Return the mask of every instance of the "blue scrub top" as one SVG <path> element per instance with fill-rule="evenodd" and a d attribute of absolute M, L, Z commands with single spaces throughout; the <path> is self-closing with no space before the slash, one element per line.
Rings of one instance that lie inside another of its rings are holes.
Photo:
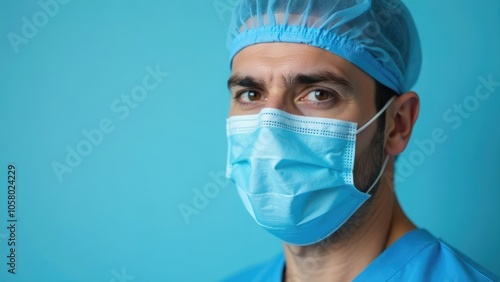
<path fill-rule="evenodd" d="M 416 229 L 407 233 L 394 243 L 382 253 L 361 273 L 353 280 L 357 282 L 364 281 L 447 281 L 451 282 L 460 281 L 500 281 L 493 274 L 476 264 L 464 255 L 434 237 L 424 229 Z M 260 281 L 281 282 L 285 261 L 284 254 L 280 253 L 279 255 L 266 262 L 247 269 L 223 281 L 232 282 Z"/>

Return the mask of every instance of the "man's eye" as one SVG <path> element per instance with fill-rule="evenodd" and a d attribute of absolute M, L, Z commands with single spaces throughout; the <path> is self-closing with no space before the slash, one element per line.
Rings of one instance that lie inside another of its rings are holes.
<path fill-rule="evenodd" d="M 322 90 L 314 90 L 310 92 L 304 97 L 308 100 L 314 102 L 320 102 L 328 100 L 334 98 L 334 95 L 326 91 Z"/>
<path fill-rule="evenodd" d="M 236 98 L 242 102 L 247 103 L 248 103 L 261 100 L 262 99 L 262 95 L 260 93 L 252 91 L 245 91 L 238 95 L 237 96 Z"/>

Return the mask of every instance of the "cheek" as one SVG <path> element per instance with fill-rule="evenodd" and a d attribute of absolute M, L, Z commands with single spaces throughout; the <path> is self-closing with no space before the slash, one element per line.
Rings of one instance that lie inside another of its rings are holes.
<path fill-rule="evenodd" d="M 376 136 L 378 128 L 378 118 L 372 122 L 360 132 L 357 134 L 356 149 L 356 156 L 360 152 L 362 152 L 370 146 L 372 141 Z M 358 129 L 364 126 L 377 114 L 376 107 L 374 101 L 370 102 L 368 98 L 364 98 L 363 101 L 360 101 L 359 106 L 357 113 Z"/>
<path fill-rule="evenodd" d="M 258 106 L 258 105 L 251 108 L 247 108 L 243 106 L 243 107 L 237 104 L 236 102 L 232 101 L 231 100 L 231 104 L 230 104 L 228 116 L 247 115 L 253 115 L 257 114 L 261 111 L 262 107 L 263 106 Z"/>
<path fill-rule="evenodd" d="M 240 115 L 242 114 L 240 110 L 238 110 L 238 106 L 237 108 L 233 103 L 233 101 L 230 102 L 230 103 L 228 115 L 229 117 L 231 116 Z"/>
<path fill-rule="evenodd" d="M 230 95 L 229 100 L 229 107 L 228 114 L 229 118 L 231 116 L 239 115 L 243 114 L 241 109 L 238 105 L 234 99 L 232 95 Z"/>
<path fill-rule="evenodd" d="M 366 150 L 370 147 L 372 140 L 376 137 L 377 131 L 377 125 L 378 125 L 376 121 L 375 121 L 366 128 L 356 136 L 356 157 L 359 157 L 360 154 L 369 152 Z M 363 125 L 358 125 L 358 129 L 361 126 Z"/>

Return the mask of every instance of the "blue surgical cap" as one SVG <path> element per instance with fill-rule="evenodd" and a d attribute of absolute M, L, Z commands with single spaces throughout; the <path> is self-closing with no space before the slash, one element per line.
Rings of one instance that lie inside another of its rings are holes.
<path fill-rule="evenodd" d="M 299 43 L 306 44 L 327 50 L 351 62 L 379 82 L 400 94 L 407 92 L 415 83 L 419 75 L 421 64 L 421 50 L 419 37 L 413 19 L 405 5 L 399 0 L 242 0 L 237 3 L 234 9 L 228 35 L 228 45 L 231 63 L 235 55 L 244 48 L 259 43 L 280 42 Z"/>

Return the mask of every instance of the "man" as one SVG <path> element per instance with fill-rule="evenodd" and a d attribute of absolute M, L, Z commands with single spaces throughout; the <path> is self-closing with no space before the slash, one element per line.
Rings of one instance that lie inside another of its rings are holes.
<path fill-rule="evenodd" d="M 410 90 L 419 75 L 421 60 L 420 44 L 415 26 L 407 8 L 399 0 L 335 0 L 327 1 L 245 0 L 236 5 L 229 33 L 232 73 L 228 83 L 232 98 L 227 126 L 228 144 L 228 159 L 227 176 L 234 181 L 245 207 L 257 223 L 284 242 L 284 252 L 271 260 L 235 275 L 230 281 L 495 281 L 492 275 L 422 229 L 418 229 L 404 214 L 395 195 L 393 180 L 395 158 L 407 147 L 419 110 L 419 96 Z"/>

